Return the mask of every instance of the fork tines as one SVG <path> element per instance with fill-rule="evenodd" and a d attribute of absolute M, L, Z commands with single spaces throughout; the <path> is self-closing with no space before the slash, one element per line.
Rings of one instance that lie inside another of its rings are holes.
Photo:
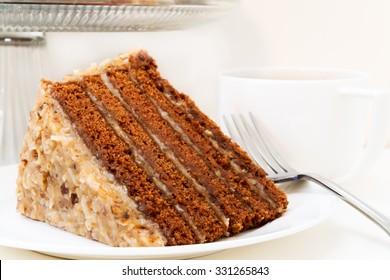
<path fill-rule="evenodd" d="M 249 112 L 249 122 L 241 113 L 239 116 L 231 115 L 232 123 L 228 120 L 227 116 L 223 116 L 223 120 L 229 133 L 233 140 L 243 147 L 247 151 L 254 161 L 266 171 L 269 176 L 271 176 L 287 172 L 287 170 L 282 166 L 288 166 L 279 155 L 271 143 L 265 135 L 265 134 L 259 123 L 253 113 Z"/>

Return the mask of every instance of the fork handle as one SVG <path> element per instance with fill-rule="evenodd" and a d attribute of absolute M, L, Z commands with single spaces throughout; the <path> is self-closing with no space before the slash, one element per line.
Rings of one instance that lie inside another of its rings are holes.
<path fill-rule="evenodd" d="M 341 187 L 327 179 L 317 174 L 308 173 L 306 174 L 302 174 L 298 175 L 298 179 L 306 179 L 316 183 L 327 189 L 331 191 L 347 203 L 359 211 L 379 226 L 390 236 L 390 219 L 377 211 Z"/>

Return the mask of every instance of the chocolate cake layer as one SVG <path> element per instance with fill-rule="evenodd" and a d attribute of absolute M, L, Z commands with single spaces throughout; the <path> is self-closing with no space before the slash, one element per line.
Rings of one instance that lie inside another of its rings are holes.
<path fill-rule="evenodd" d="M 237 233 L 245 229 L 253 226 L 254 211 L 246 204 L 242 198 L 238 195 L 218 177 L 202 158 L 190 147 L 182 139 L 183 136 L 176 131 L 162 118 L 161 114 L 151 101 L 144 89 L 149 81 L 143 81 L 136 85 L 131 79 L 127 70 L 107 71 L 107 76 L 112 84 L 119 92 L 126 103 L 134 110 L 143 126 L 150 130 L 149 134 L 156 137 L 171 151 L 194 179 L 201 185 L 205 186 L 208 190 L 210 194 L 222 210 L 225 215 L 229 218 L 229 231 L 232 233 Z M 143 86 L 139 88 L 140 83 Z"/>
<path fill-rule="evenodd" d="M 127 141 L 131 147 L 137 151 L 142 155 L 144 162 L 138 162 L 139 165 L 145 169 L 149 177 L 157 181 L 166 187 L 171 200 L 171 204 L 182 210 L 183 218 L 193 226 L 193 230 L 197 233 L 198 242 L 206 242 L 213 241 L 223 236 L 228 227 L 222 222 L 226 219 L 220 217 L 214 212 L 206 193 L 202 192 L 197 192 L 193 183 L 185 177 L 169 158 L 166 153 L 141 126 L 134 115 L 132 108 L 126 108 L 119 98 L 109 90 L 100 76 L 96 75 L 94 76 L 87 76 L 83 80 L 89 93 L 96 99 L 95 105 L 99 101 L 103 107 L 104 114 L 115 129 L 119 135 L 126 133 L 124 138 L 129 137 Z"/>
<path fill-rule="evenodd" d="M 127 187 L 128 194 L 137 204 L 140 211 L 160 226 L 161 230 L 165 233 L 169 245 L 191 244 L 196 242 L 195 234 L 160 191 L 153 182 L 141 168 L 136 165 L 132 157 L 132 152 L 126 143 L 121 139 L 98 111 L 82 87 L 76 82 L 61 83 L 52 84 L 51 92 L 52 96 L 56 99 L 75 126 L 78 133 L 83 139 L 88 147 L 109 172 L 113 174 L 117 181 L 123 184 Z"/>
<path fill-rule="evenodd" d="M 239 194 L 250 207 L 254 210 L 255 216 L 254 224 L 258 225 L 280 214 L 281 205 L 275 203 L 264 189 L 261 180 L 255 181 L 249 177 L 243 166 L 234 168 L 233 158 L 231 156 L 231 150 L 227 151 L 220 147 L 218 141 L 210 141 L 213 134 L 211 131 L 203 128 L 198 120 L 194 119 L 187 111 L 182 109 L 183 106 L 196 107 L 189 99 L 183 98 L 178 101 L 171 100 L 165 95 L 179 95 L 169 84 L 169 83 L 161 78 L 154 60 L 145 53 L 142 52 L 129 58 L 132 77 L 138 81 L 144 89 L 144 92 L 150 96 L 153 103 L 159 110 L 172 127 L 181 134 L 186 143 L 195 149 L 199 155 L 205 159 L 217 175 Z M 207 116 L 203 121 L 209 122 Z M 195 108 L 192 110 L 199 110 Z"/>

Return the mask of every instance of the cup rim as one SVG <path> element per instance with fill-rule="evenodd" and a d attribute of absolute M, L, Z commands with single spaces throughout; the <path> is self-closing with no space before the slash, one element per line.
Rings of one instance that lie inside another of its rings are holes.
<path fill-rule="evenodd" d="M 355 70 L 342 69 L 338 68 L 302 67 L 244 67 L 240 68 L 234 68 L 222 70 L 219 74 L 220 78 L 225 78 L 256 81 L 261 82 L 267 82 L 302 83 L 327 82 L 335 82 L 355 80 L 366 79 L 368 78 L 368 73 Z M 263 75 L 265 74 L 269 75 L 274 73 L 287 75 L 288 73 L 301 74 L 308 74 L 312 76 L 317 75 L 328 75 L 330 78 L 317 78 L 313 77 L 309 79 L 277 78 L 270 78 Z"/>

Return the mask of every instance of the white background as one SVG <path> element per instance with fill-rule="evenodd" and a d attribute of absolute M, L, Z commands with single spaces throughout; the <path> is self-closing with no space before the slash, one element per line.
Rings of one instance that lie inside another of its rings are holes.
<path fill-rule="evenodd" d="M 47 33 L 47 43 L 51 71 L 47 76 L 58 80 L 74 69 L 84 68 L 92 62 L 99 62 L 129 49 L 142 47 L 147 49 L 158 61 L 162 72 L 176 87 L 192 96 L 204 110 L 213 116 L 215 108 L 216 79 L 219 70 L 231 67 L 248 66 L 305 66 L 353 69 L 368 72 L 372 78 L 372 86 L 390 89 L 390 9 L 390 1 L 385 0 L 241 0 L 239 6 L 228 16 L 210 24 L 181 31 L 138 33 L 134 32 L 120 33 Z"/>
<path fill-rule="evenodd" d="M 353 69 L 368 72 L 374 87 L 390 89 L 390 1 L 386 0 L 242 0 L 240 5 L 229 16 L 210 24 L 182 31 L 139 33 L 47 33 L 47 45 L 51 71 L 47 77 L 51 79 L 62 79 L 63 75 L 70 73 L 75 69 L 84 68 L 92 62 L 98 62 L 133 48 L 144 47 L 157 59 L 161 72 L 179 89 L 191 95 L 205 111 L 211 115 L 215 114 L 217 74 L 221 69 L 244 66 L 305 66 Z M 316 259 L 388 259 L 389 255 L 388 238 L 377 227 L 351 208 L 341 203 L 327 222 L 305 232 L 283 239 L 247 248 L 226 251 L 205 258 L 225 259 L 229 258 Z M 363 178 L 359 178 L 345 186 L 351 191 L 385 213 L 389 213 L 389 190 L 390 180 L 387 175 L 390 158 L 388 152 L 372 174 L 363 174 Z M 0 255 L 4 258 L 45 258 L 46 256 L 31 252 L 0 247 Z M 332 238 L 331 244 L 327 241 Z"/>

